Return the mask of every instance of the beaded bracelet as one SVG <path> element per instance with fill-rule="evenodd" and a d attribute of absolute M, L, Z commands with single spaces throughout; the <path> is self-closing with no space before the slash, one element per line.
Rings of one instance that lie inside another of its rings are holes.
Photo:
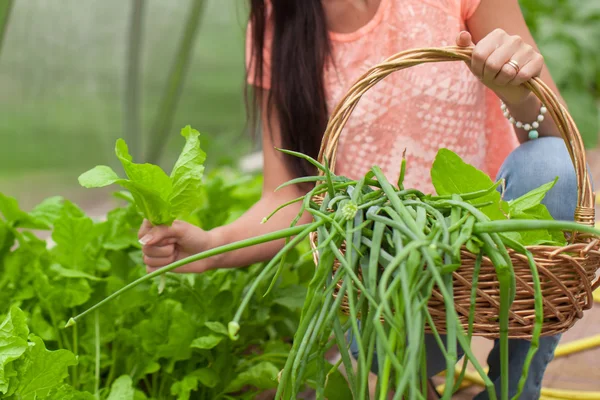
<path fill-rule="evenodd" d="M 528 123 L 522 123 L 521 121 L 517 121 L 511 116 L 507 106 L 501 101 L 501 108 L 505 117 L 509 120 L 510 123 L 515 125 L 517 128 L 521 128 L 528 132 L 529 139 L 533 140 L 539 138 L 539 132 L 536 130 L 539 128 L 539 124 L 544 120 L 544 116 L 547 112 L 547 108 L 544 106 L 542 106 L 536 120 L 530 124 Z"/>

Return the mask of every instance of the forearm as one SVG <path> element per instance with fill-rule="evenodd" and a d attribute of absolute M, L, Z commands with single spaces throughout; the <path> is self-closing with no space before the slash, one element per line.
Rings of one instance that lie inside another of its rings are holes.
<path fill-rule="evenodd" d="M 547 136 L 554 136 L 561 137 L 560 133 L 556 124 L 553 120 L 549 113 L 543 114 L 543 121 L 539 121 L 538 118 L 542 105 L 541 101 L 532 93 L 522 102 L 518 104 L 505 103 L 510 114 L 514 119 L 516 121 L 531 125 L 534 121 L 538 121 L 539 126 L 536 130 L 539 134 L 540 137 Z M 514 129 L 520 143 L 522 143 L 528 140 L 528 132 L 522 127 L 518 127 L 513 124 Z"/>
<path fill-rule="evenodd" d="M 288 228 L 300 210 L 300 202 L 286 207 L 277 212 L 273 217 L 263 224 L 263 219 L 281 205 L 295 197 L 303 195 L 299 192 L 292 195 L 271 195 L 265 196 L 260 200 L 246 213 L 231 224 L 216 228 L 210 232 L 212 248 Z M 210 268 L 231 268 L 242 267 L 271 259 L 285 245 L 285 240 L 278 240 L 230 252 L 210 259 Z M 310 222 L 310 215 L 304 214 L 299 224 Z"/>

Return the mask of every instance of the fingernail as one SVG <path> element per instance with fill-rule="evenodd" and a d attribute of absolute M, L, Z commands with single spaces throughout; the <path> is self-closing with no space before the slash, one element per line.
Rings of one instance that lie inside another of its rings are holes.
<path fill-rule="evenodd" d="M 140 239 L 139 238 L 139 243 L 143 244 L 141 245 L 146 245 L 152 239 L 152 235 L 148 234 L 147 234 Z"/>

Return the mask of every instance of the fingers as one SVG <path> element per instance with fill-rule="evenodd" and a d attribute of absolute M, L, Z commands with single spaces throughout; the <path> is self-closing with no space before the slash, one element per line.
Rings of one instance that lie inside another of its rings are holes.
<path fill-rule="evenodd" d="M 503 42 L 503 36 L 504 32 L 500 30 L 495 30 L 480 41 L 474 48 L 472 56 L 471 67 L 472 72 L 479 78 L 483 80 L 486 66 L 488 59 L 500 46 Z"/>
<path fill-rule="evenodd" d="M 150 268 L 154 268 L 154 269 L 163 267 L 173 263 L 175 261 L 176 261 L 174 257 L 155 258 L 151 258 L 146 256 L 144 256 L 144 264 L 146 265 L 147 269 Z"/>
<path fill-rule="evenodd" d="M 490 54 L 484 64 L 483 80 L 487 82 L 495 82 L 498 78 L 502 81 L 507 81 L 513 79 L 517 70 L 506 63 L 512 59 L 515 54 L 519 49 L 521 45 L 521 39 L 517 37 L 511 37 L 510 39 L 502 44 Z M 508 70 L 503 68 L 508 67 Z"/>
<path fill-rule="evenodd" d="M 529 62 L 521 68 L 517 76 L 509 82 L 510 85 L 517 86 L 522 84 L 530 80 L 535 77 L 539 77 L 543 68 L 544 64 L 544 59 L 542 55 L 536 52 L 535 54 Z"/>
<path fill-rule="evenodd" d="M 144 219 L 142 224 L 138 232 L 138 239 L 141 239 L 151 230 L 152 226 L 152 225 L 148 220 Z"/>
<path fill-rule="evenodd" d="M 176 228 L 175 225 L 171 226 L 166 226 L 163 225 L 159 226 L 153 226 L 148 230 L 140 237 L 139 242 L 143 245 L 162 245 L 175 243 L 179 237 L 179 232 Z M 140 233 L 142 230 L 140 228 Z"/>
<path fill-rule="evenodd" d="M 518 86 L 534 77 L 539 76 L 544 64 L 543 58 L 533 47 L 526 43 L 519 36 L 511 36 L 499 29 L 489 34 L 476 45 L 473 52 L 471 66 L 471 71 L 487 85 L 504 86 L 511 85 Z M 465 41 L 467 37 L 459 38 L 458 41 Z M 510 60 L 518 65 L 511 65 Z"/>
<path fill-rule="evenodd" d="M 144 220 L 139 230 L 138 234 L 139 242 L 143 245 L 142 250 L 144 263 L 146 264 L 147 268 L 154 269 L 168 265 L 175 261 L 177 257 L 177 253 L 175 245 L 178 239 L 178 234 L 177 229 L 173 226 L 153 226 L 148 220 Z"/>
<path fill-rule="evenodd" d="M 163 267 L 172 263 L 177 260 L 178 255 L 178 251 L 175 244 L 167 244 L 163 245 L 144 245 L 142 249 L 143 255 L 143 260 L 145 265 L 150 268 L 158 268 Z"/>
<path fill-rule="evenodd" d="M 470 33 L 465 31 L 463 31 L 458 34 L 456 42 L 457 46 L 462 47 L 469 47 L 474 46 L 474 44 L 472 40 L 472 37 Z"/>
<path fill-rule="evenodd" d="M 174 244 L 170 244 L 162 246 L 153 246 L 145 245 L 142 249 L 145 256 L 156 258 L 171 257 L 175 252 L 175 248 Z"/>

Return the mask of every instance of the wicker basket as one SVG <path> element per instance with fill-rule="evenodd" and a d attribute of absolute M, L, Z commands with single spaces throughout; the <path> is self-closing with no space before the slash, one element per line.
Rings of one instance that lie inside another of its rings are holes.
<path fill-rule="evenodd" d="M 538 268 L 543 292 L 544 320 L 542 335 L 550 335 L 564 332 L 573 326 L 583 315 L 584 310 L 591 308 L 593 302 L 592 291 L 600 285 L 600 279 L 596 278 L 596 272 L 600 265 L 600 238 L 572 234 L 566 247 L 537 246 L 528 248 L 533 254 Z M 469 62 L 471 58 L 472 48 L 447 47 L 418 49 L 401 52 L 372 68 L 359 78 L 333 111 L 323 138 L 318 161 L 329 160 L 331 169 L 335 168 L 337 145 L 344 126 L 363 95 L 381 80 L 393 72 L 424 63 L 455 61 Z M 537 77 L 526 84 L 548 109 L 548 113 L 556 123 L 565 142 L 576 171 L 578 186 L 578 201 L 575 216 L 577 222 L 593 226 L 595 221 L 594 195 L 586 166 L 584 146 L 574 121 L 549 88 Z M 520 254 L 510 251 L 516 277 L 516 297 L 509 314 L 509 338 L 531 338 L 535 314 L 534 310 L 533 281 L 527 259 Z M 475 336 L 499 338 L 499 324 L 497 320 L 500 308 L 499 285 L 494 267 L 490 260 L 484 258 L 479 275 L 473 332 Z M 453 273 L 455 307 L 466 330 L 470 306 L 471 279 L 477 257 L 464 248 L 462 254 L 462 266 Z M 440 333 L 445 333 L 445 308 L 442 294 L 435 287 L 428 306 L 436 327 Z M 347 297 L 342 302 L 342 311 L 348 314 Z M 316 233 L 311 236 L 312 247 L 316 249 L 317 237 Z M 315 261 L 319 260 L 315 250 Z"/>

